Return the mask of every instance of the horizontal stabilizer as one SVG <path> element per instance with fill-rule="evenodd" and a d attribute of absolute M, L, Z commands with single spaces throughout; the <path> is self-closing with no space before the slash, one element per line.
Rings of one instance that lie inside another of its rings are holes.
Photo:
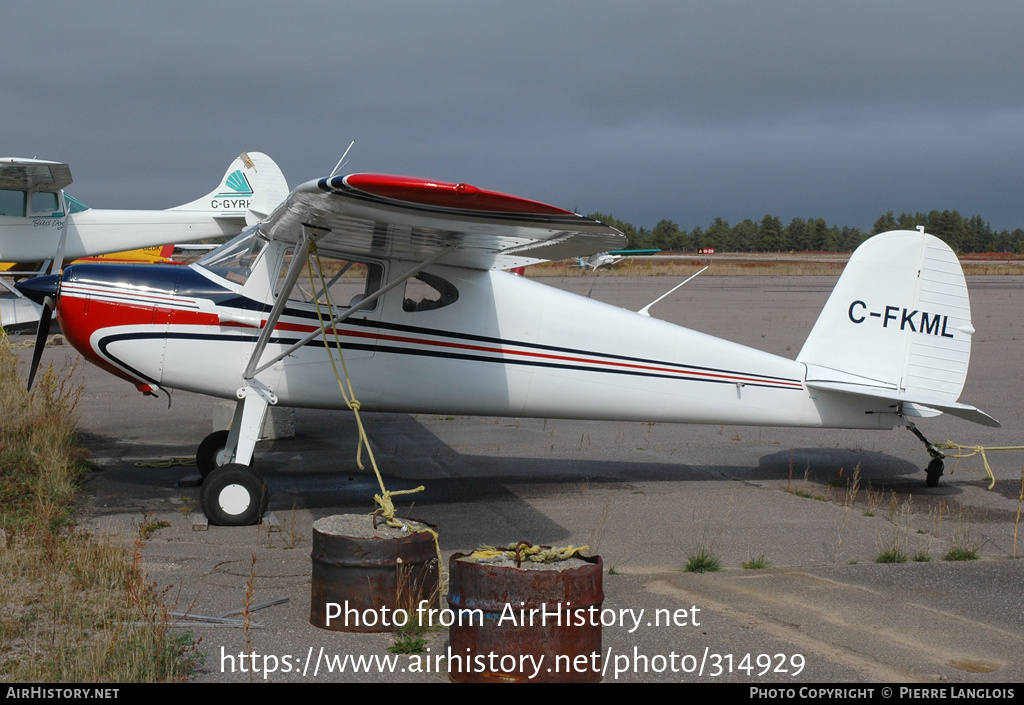
<path fill-rule="evenodd" d="M 895 404 L 908 404 L 924 406 L 937 411 L 950 414 L 972 422 L 991 427 L 1001 427 L 1000 423 L 989 415 L 970 405 L 927 398 L 917 395 L 902 394 L 896 391 L 883 388 L 841 382 L 807 381 L 806 386 L 811 389 L 817 389 L 869 397 L 893 402 Z"/>

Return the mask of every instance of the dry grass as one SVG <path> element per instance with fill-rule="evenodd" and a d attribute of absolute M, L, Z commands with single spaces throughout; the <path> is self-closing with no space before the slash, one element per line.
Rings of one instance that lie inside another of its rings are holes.
<path fill-rule="evenodd" d="M 31 394 L 25 391 L 24 382 L 17 372 L 18 360 L 3 338 L 0 342 L 0 526 L 16 530 L 39 521 L 51 530 L 56 530 L 67 523 L 79 472 L 74 456 L 75 410 L 81 390 L 70 381 L 74 368 L 55 373 L 51 366 L 39 372 L 34 390 Z"/>
<path fill-rule="evenodd" d="M 965 275 L 969 276 L 990 275 L 1024 275 L 1024 262 L 998 263 L 980 263 L 964 261 L 962 265 Z"/>
<path fill-rule="evenodd" d="M 968 510 L 961 509 L 956 521 L 948 549 L 942 558 L 947 561 L 962 561 L 977 560 L 980 556 L 980 552 L 985 540 L 972 522 Z"/>
<path fill-rule="evenodd" d="M 724 253 L 711 256 L 679 255 L 671 258 L 635 257 L 624 261 L 611 268 L 600 269 L 600 276 L 688 276 L 704 266 L 711 265 L 705 274 L 712 276 L 740 276 L 749 275 L 772 276 L 838 276 L 844 268 L 850 253 Z M 1024 259 L 1006 260 L 973 259 L 969 256 L 961 259 L 961 264 L 966 275 L 1024 275 Z M 579 277 L 594 276 L 594 270 L 577 268 L 572 261 L 560 261 L 532 265 L 525 270 L 528 277 Z"/>
<path fill-rule="evenodd" d="M 890 526 L 887 530 L 881 530 L 878 541 L 879 552 L 874 562 L 879 563 L 904 563 L 910 558 L 910 524 L 913 516 L 912 505 L 909 499 L 899 502 L 894 493 L 890 502 L 889 514 Z"/>
<path fill-rule="evenodd" d="M 5 341 L 0 338 L 0 525 L 7 537 L 6 548 L 0 547 L 0 680 L 12 682 L 146 682 L 184 679 L 199 656 L 189 634 L 173 633 L 162 597 L 145 578 L 140 565 L 145 540 L 140 533 L 133 550 L 103 542 L 73 527 L 72 510 L 77 482 L 84 470 L 75 453 L 75 410 L 82 388 L 73 381 L 73 368 L 56 373 L 51 367 L 40 374 L 33 393 L 27 393 L 17 369 L 18 360 Z"/>

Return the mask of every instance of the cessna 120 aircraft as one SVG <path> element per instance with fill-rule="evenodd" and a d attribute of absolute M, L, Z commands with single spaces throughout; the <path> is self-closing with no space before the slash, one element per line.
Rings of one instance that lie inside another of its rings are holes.
<path fill-rule="evenodd" d="M 955 254 L 938 239 L 921 231 L 894 231 L 873 237 L 856 250 L 796 360 L 786 359 L 556 289 L 503 271 L 540 261 L 584 256 L 621 247 L 624 237 L 611 227 L 559 208 L 463 184 L 372 174 L 353 174 L 310 181 L 299 187 L 265 220 L 190 266 L 71 265 L 58 276 L 22 282 L 21 290 L 37 298 L 55 295 L 58 319 L 66 337 L 88 359 L 147 393 L 177 388 L 237 401 L 230 430 L 212 434 L 200 444 L 196 461 L 204 478 L 200 504 L 213 524 L 255 524 L 267 506 L 266 484 L 249 463 L 267 405 L 345 409 L 347 404 L 335 383 L 341 355 L 363 411 L 724 424 L 880 429 L 907 425 L 929 446 L 928 484 L 934 485 L 942 473 L 942 455 L 921 436 L 911 421 L 945 412 L 988 426 L 999 423 L 974 407 L 957 402 L 967 374 L 972 330 L 966 283 Z"/>
<path fill-rule="evenodd" d="M 68 164 L 34 159 L 0 158 L 0 262 L 42 265 L 27 272 L 24 266 L 3 267 L 6 276 L 59 271 L 65 261 L 147 247 L 234 235 L 266 215 L 288 195 L 287 183 L 277 164 L 265 154 L 249 151 L 232 161 L 216 189 L 196 200 L 167 210 L 114 210 L 89 208 L 63 190 L 73 182 Z M 48 327 L 50 313 L 38 304 L 16 296 L 0 299 L 0 326 L 23 324 L 44 318 Z M 0 280 L 0 284 L 13 293 L 13 289 Z"/>

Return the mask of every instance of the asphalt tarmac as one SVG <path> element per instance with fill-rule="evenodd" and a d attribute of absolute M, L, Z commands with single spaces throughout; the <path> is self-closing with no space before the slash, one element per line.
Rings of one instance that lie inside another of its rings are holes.
<path fill-rule="evenodd" d="M 603 682 L 860 683 L 1010 684 L 1024 682 L 1024 603 L 1019 596 L 1024 577 L 1024 536 L 1016 538 L 1024 462 L 1022 451 L 988 454 L 997 483 L 990 491 L 978 457 L 948 464 L 939 488 L 925 488 L 923 468 L 929 459 L 922 444 L 908 431 L 843 431 L 386 414 L 366 415 L 366 424 L 390 491 L 425 485 L 426 491 L 398 500 L 399 513 L 437 525 L 443 555 L 521 540 L 557 546 L 586 545 L 604 560 Z M 350 413 L 295 410 L 296 437 L 259 443 L 254 461 L 272 489 L 270 506 L 281 531 L 254 527 L 193 530 L 199 490 L 186 481 L 194 467 L 137 467 L 139 461 L 194 455 L 198 442 L 211 431 L 215 400 L 176 391 L 169 409 L 165 399 L 143 398 L 128 384 L 82 362 L 76 369 L 84 383 L 80 423 L 93 461 L 100 467 L 84 484 L 81 521 L 88 529 L 133 542 L 143 521 L 168 521 L 146 544 L 143 564 L 174 610 L 213 617 L 241 608 L 245 601 L 289 600 L 254 613 L 251 629 L 189 622 L 205 656 L 197 682 L 446 682 L 447 629 L 427 632 L 429 651 L 418 657 L 388 653 L 393 635 L 326 631 L 310 625 L 311 523 L 325 515 L 372 512 L 376 479 L 355 465 L 355 427 Z M 784 356 L 795 357 L 835 282 L 831 277 L 716 277 L 703 275 L 651 309 L 654 316 Z M 1002 421 L 999 430 L 944 416 L 918 424 L 931 441 L 990 446 L 1022 445 L 1024 277 L 969 278 L 975 328 L 970 377 L 961 398 Z M 678 282 L 669 278 L 597 277 L 540 280 L 636 311 Z M 699 574 L 683 571 L 689 557 L 703 548 L 721 558 L 722 571 Z M 875 557 L 894 544 L 926 560 L 882 565 Z M 958 562 L 942 560 L 951 546 L 976 548 L 979 560 Z M 49 347 L 45 358 L 60 363 L 78 357 L 65 347 Z M 743 563 L 761 557 L 767 568 L 745 569 Z M 859 491 L 851 498 L 850 481 L 856 475 Z M 354 662 L 360 656 L 394 661 Z"/>

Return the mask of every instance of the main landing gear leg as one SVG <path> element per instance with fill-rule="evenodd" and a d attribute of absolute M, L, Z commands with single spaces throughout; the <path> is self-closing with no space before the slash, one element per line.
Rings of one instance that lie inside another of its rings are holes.
<path fill-rule="evenodd" d="M 269 390 L 246 387 L 240 389 L 230 431 L 218 431 L 204 439 L 197 452 L 197 464 L 204 478 L 201 490 L 201 508 L 211 523 L 224 526 L 240 526 L 257 524 L 266 511 L 269 498 L 267 486 L 262 477 L 249 466 L 267 408 L 270 403 L 276 403 L 277 399 Z"/>
<path fill-rule="evenodd" d="M 928 452 L 932 459 L 929 463 L 926 469 L 926 486 L 931 488 L 939 486 L 939 478 L 943 475 L 945 455 L 940 451 L 931 443 L 927 439 L 917 428 L 913 423 L 908 423 L 908 427 L 925 445 Z"/>

